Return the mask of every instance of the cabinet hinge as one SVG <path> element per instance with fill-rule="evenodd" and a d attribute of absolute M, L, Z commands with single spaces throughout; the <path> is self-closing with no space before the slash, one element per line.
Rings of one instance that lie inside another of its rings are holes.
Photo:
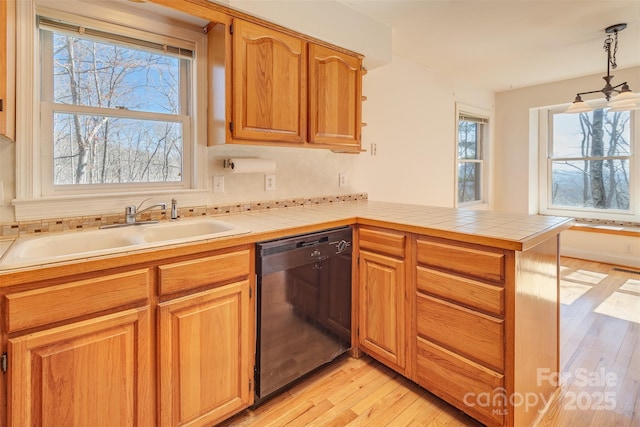
<path fill-rule="evenodd" d="M 233 25 L 231 25 L 229 26 L 230 32 L 230 34 L 233 34 L 234 33 L 234 29 Z"/>
<path fill-rule="evenodd" d="M 253 391 L 252 390 L 252 381 L 251 379 L 247 382 L 249 382 L 249 392 Z"/>
<path fill-rule="evenodd" d="M 230 122 L 229 124 L 229 128 L 232 133 L 234 130 L 234 126 L 233 122 Z"/>
<path fill-rule="evenodd" d="M 3 372 L 7 372 L 8 368 L 8 357 L 7 353 L 3 353 L 1 357 L 0 355 L 0 368 L 2 371 Z"/>
<path fill-rule="evenodd" d="M 249 297 L 251 300 L 252 296 L 252 287 L 249 287 Z"/>

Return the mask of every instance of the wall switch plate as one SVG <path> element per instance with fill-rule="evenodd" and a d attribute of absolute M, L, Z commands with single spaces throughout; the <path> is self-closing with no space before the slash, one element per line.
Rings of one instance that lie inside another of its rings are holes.
<path fill-rule="evenodd" d="M 347 184 L 347 177 L 345 172 L 340 172 L 339 175 L 339 187 L 345 187 Z"/>
<path fill-rule="evenodd" d="M 219 176 L 219 175 L 213 177 L 213 192 L 216 193 L 221 193 L 225 191 L 224 188 L 224 176 Z"/>
<path fill-rule="evenodd" d="M 275 178 L 276 180 L 275 174 L 265 174 L 265 191 L 273 191 L 276 189 L 276 185 Z"/>

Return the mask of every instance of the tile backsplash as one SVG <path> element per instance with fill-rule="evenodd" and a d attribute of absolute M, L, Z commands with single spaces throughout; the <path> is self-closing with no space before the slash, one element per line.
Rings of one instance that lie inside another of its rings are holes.
<path fill-rule="evenodd" d="M 305 198 L 297 198 L 248 202 L 244 203 L 230 203 L 208 206 L 182 207 L 177 210 L 179 218 L 228 215 L 235 213 L 292 207 L 364 200 L 368 198 L 367 193 L 355 193 Z M 23 235 L 74 230 L 96 227 L 124 222 L 124 213 L 119 215 L 111 213 L 107 215 L 98 215 L 67 218 L 58 218 L 29 221 L 23 221 L 0 224 L 0 238 L 13 238 Z M 140 215 L 138 220 L 156 220 L 161 221 L 169 219 L 171 213 L 167 210 L 153 210 Z"/>

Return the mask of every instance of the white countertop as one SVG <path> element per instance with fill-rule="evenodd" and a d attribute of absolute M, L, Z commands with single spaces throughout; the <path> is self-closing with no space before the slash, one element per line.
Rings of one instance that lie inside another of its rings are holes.
<path fill-rule="evenodd" d="M 250 230 L 256 241 L 263 239 L 276 233 L 293 234 L 306 227 L 323 226 L 331 222 L 351 220 L 370 225 L 389 226 L 405 231 L 430 234 L 439 237 L 463 238 L 468 235 L 488 244 L 522 250 L 528 241 L 560 226 L 567 228 L 572 222 L 570 218 L 497 212 L 482 210 L 437 207 L 370 201 L 356 201 L 302 206 L 235 213 L 210 217 Z M 0 257 L 8 250 L 13 240 L 2 240 L 0 244 Z M 196 221 L 200 218 L 186 218 L 179 221 Z M 78 260 L 85 259 L 81 254 L 73 258 Z M 81 233 L 84 231 L 68 231 L 67 233 Z M 23 238 L 38 238 L 33 236 Z"/>

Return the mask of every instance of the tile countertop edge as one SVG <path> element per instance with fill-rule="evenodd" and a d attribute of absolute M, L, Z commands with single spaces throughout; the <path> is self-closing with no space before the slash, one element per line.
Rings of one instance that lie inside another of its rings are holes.
<path fill-rule="evenodd" d="M 499 237 L 494 237 L 452 230 L 447 230 L 416 225 L 410 225 L 392 221 L 363 218 L 358 217 L 356 222 L 360 225 L 366 225 L 392 229 L 400 231 L 459 241 L 510 250 L 521 251 L 527 250 L 546 240 L 551 236 L 570 228 L 573 224 L 573 219 L 568 219 L 563 222 L 559 223 L 519 240 L 515 240 Z"/>
<path fill-rule="evenodd" d="M 240 213 L 215 217 L 221 220 L 250 228 L 252 221 L 273 221 L 267 226 L 258 226 L 256 231 L 246 234 L 169 245 L 160 247 L 144 248 L 91 258 L 81 257 L 71 260 L 48 264 L 42 264 L 13 268 L 0 271 L 1 286 L 10 285 L 9 275 L 35 274 L 45 279 L 57 277 L 56 271 L 61 271 L 60 275 L 66 275 L 70 264 L 75 265 L 74 272 L 81 273 L 95 271 L 97 266 L 101 269 L 122 266 L 122 257 L 127 256 L 126 265 L 147 262 L 164 258 L 180 256 L 250 244 L 263 240 L 275 239 L 289 235 L 306 233 L 334 227 L 358 224 L 389 228 L 407 232 L 457 240 L 511 250 L 523 251 L 571 227 L 574 223 L 573 219 L 554 217 L 558 221 L 550 222 L 546 228 L 536 224 L 536 231 L 521 239 L 510 239 L 506 237 L 499 237 L 412 223 L 401 218 L 393 219 L 394 213 L 385 213 L 384 217 L 366 211 L 370 208 L 374 210 L 394 210 L 398 207 L 429 210 L 434 208 L 445 215 L 462 212 L 452 208 L 436 208 L 368 201 L 370 202 L 347 202 L 322 208 L 297 207 L 270 211 Z M 306 219 L 300 219 L 298 225 L 293 218 L 290 225 L 279 223 L 275 220 L 288 220 L 292 215 L 297 217 L 301 210 L 305 210 L 311 215 Z M 536 216 L 523 214 L 518 218 L 531 218 Z M 308 219 L 319 215 L 322 219 Z M 46 269 L 50 274 L 41 274 Z"/>

